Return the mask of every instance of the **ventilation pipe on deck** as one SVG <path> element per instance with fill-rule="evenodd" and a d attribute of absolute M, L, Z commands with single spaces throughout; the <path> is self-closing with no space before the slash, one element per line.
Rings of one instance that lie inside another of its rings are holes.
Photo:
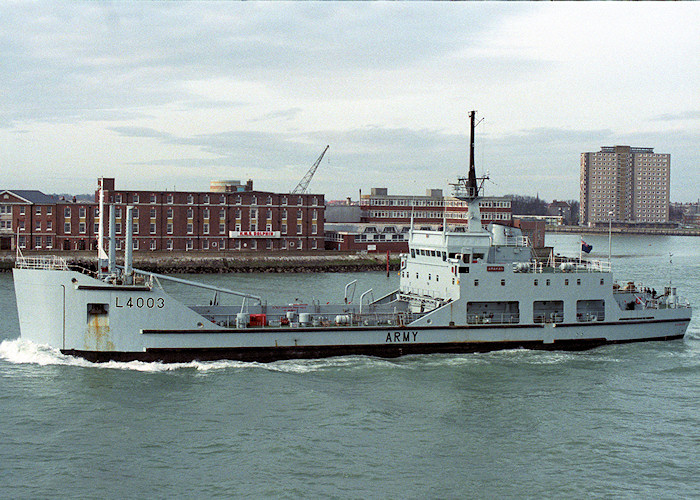
<path fill-rule="evenodd" d="M 108 273 L 113 276 L 116 272 L 116 209 L 112 204 L 109 208 L 109 235 L 108 258 Z"/>
<path fill-rule="evenodd" d="M 126 229 L 125 252 L 125 261 L 124 265 L 125 283 L 131 284 L 133 280 L 133 259 L 132 255 L 133 249 L 133 206 L 127 206 L 126 211 Z"/>

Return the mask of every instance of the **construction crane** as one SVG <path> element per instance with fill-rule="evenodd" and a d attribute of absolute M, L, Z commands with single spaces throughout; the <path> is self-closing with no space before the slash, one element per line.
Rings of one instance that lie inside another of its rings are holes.
<path fill-rule="evenodd" d="M 292 194 L 301 194 L 305 193 L 311 180 L 317 169 L 325 154 L 329 148 L 328 144 L 321 154 L 306 174 L 294 189 L 293 188 Z"/>

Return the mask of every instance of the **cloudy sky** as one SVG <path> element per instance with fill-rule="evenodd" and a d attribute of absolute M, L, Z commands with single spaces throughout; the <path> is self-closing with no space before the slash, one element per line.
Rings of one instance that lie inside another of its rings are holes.
<path fill-rule="evenodd" d="M 672 201 L 700 199 L 700 3 L 338 3 L 0 2 L 0 188 L 82 193 L 94 191 L 97 176 L 115 177 L 118 188 L 207 190 L 211 179 L 254 179 L 256 189 L 286 192 L 293 189 L 327 144 L 331 146 L 309 188 L 335 200 L 385 186 L 394 194 L 423 194 L 427 188 L 447 188 L 451 179 L 466 172 L 468 153 L 468 111 L 475 108 L 484 120 L 477 129 L 477 170 L 491 175 L 486 194 L 537 194 L 546 199 L 578 199 L 580 153 L 620 143 L 672 154 Z"/>

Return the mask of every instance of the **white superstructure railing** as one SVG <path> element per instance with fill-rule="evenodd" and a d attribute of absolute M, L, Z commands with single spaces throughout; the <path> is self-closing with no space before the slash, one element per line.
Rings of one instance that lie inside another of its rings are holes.
<path fill-rule="evenodd" d="M 64 258 L 55 256 L 35 257 L 16 256 L 15 268 L 24 269 L 56 270 L 68 270 L 67 262 Z"/>

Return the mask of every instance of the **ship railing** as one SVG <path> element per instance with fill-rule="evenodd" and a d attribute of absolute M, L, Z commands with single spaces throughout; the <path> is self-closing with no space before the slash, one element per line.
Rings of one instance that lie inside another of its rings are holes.
<path fill-rule="evenodd" d="M 420 313 L 402 312 L 374 312 L 361 314 L 350 311 L 342 314 L 311 314 L 303 324 L 298 316 L 290 321 L 286 315 L 274 315 L 264 314 L 246 315 L 245 322 L 241 323 L 240 315 L 230 313 L 222 314 L 203 314 L 203 316 L 213 323 L 225 328 L 292 328 L 321 327 L 325 328 L 334 327 L 389 326 L 405 326 L 425 315 Z"/>
<path fill-rule="evenodd" d="M 15 268 L 26 269 L 51 270 L 69 270 L 66 259 L 58 256 L 31 257 L 16 256 Z"/>
<path fill-rule="evenodd" d="M 535 323 L 561 323 L 565 320 L 563 314 L 559 313 L 549 313 L 547 314 L 539 314 L 534 316 L 533 321 Z"/>
<path fill-rule="evenodd" d="M 606 260 L 590 260 L 578 261 L 563 259 L 556 259 L 545 262 L 537 260 L 526 262 L 513 262 L 513 272 L 538 273 L 597 273 L 602 272 L 606 273 L 611 272 L 612 268 L 610 262 Z"/>
<path fill-rule="evenodd" d="M 519 314 L 513 313 L 467 313 L 467 324 L 516 324 L 520 322 Z"/>
<path fill-rule="evenodd" d="M 530 238 L 526 236 L 506 236 L 503 243 L 499 243 L 499 246 L 514 247 L 527 247 L 531 246 Z"/>

